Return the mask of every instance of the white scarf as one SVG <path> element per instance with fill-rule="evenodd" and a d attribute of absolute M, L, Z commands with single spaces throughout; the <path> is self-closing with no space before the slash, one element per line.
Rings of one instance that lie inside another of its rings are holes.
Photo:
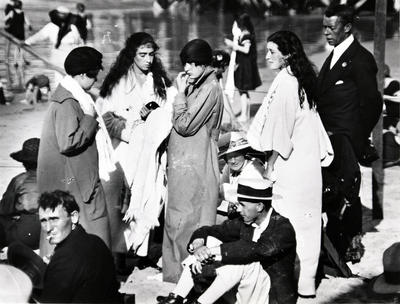
<path fill-rule="evenodd" d="M 60 85 L 64 87 L 68 91 L 69 91 L 78 102 L 82 109 L 85 114 L 93 112 L 90 110 L 94 108 L 97 114 L 97 120 L 99 124 L 99 129 L 96 135 L 96 141 L 99 158 L 99 174 L 100 178 L 106 181 L 110 180 L 109 179 L 109 173 L 115 170 L 115 163 L 114 150 L 112 146 L 111 140 L 108 133 L 103 119 L 98 108 L 89 94 L 84 91 L 77 81 L 72 78 L 71 76 L 67 75 L 61 80 Z"/>

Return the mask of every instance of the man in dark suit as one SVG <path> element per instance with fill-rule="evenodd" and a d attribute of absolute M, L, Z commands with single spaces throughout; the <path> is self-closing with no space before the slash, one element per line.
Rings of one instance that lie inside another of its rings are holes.
<path fill-rule="evenodd" d="M 372 130 L 379 118 L 382 108 L 382 99 L 377 87 L 376 75 L 377 67 L 373 55 L 363 47 L 354 37 L 352 33 L 354 18 L 354 11 L 351 7 L 344 5 L 330 5 L 326 10 L 323 20 L 324 34 L 329 44 L 335 47 L 323 65 L 318 77 L 316 98 L 317 108 L 325 128 L 330 137 L 335 155 L 332 164 L 323 172 L 324 180 L 324 208 L 328 216 L 327 233 L 339 254 L 348 261 L 358 262 L 362 254 L 361 234 L 362 230 L 361 213 L 361 203 L 359 195 L 361 177 L 358 162 L 369 162 L 368 152 L 370 147 L 369 138 Z"/>
<path fill-rule="evenodd" d="M 112 256 L 110 251 L 102 240 L 97 236 L 87 233 L 79 223 L 79 208 L 73 196 L 66 192 L 57 190 L 52 192 L 46 192 L 41 195 L 39 201 L 39 217 L 44 231 L 50 244 L 56 245 L 53 256 L 51 258 L 44 275 L 43 289 L 38 301 L 42 303 L 121 303 L 118 291 L 119 285 L 116 279 L 116 275 Z"/>
<path fill-rule="evenodd" d="M 194 232 L 188 246 L 188 251 L 194 255 L 188 257 L 193 261 L 188 262 L 174 291 L 166 297 L 157 297 L 158 303 L 183 303 L 184 298 L 187 297 L 195 282 L 200 281 L 204 282 L 205 277 L 213 282 L 202 294 L 199 298 L 190 303 L 213 303 L 226 292 L 238 285 L 236 299 L 242 303 L 296 303 L 297 298 L 296 285 L 294 275 L 294 266 L 296 254 L 296 243 L 294 230 L 288 219 L 278 214 L 271 206 L 271 199 L 277 197 L 272 195 L 272 187 L 270 182 L 262 179 L 248 179 L 240 178 L 238 182 L 237 195 L 238 205 L 237 209 L 241 216 L 232 220 L 228 220 L 219 225 L 201 227 Z M 219 240 L 219 243 L 215 244 L 215 239 Z"/>

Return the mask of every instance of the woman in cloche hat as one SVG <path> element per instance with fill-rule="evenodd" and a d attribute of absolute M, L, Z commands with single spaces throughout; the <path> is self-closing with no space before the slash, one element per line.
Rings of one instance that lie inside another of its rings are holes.
<path fill-rule="evenodd" d="M 109 226 L 103 189 L 100 182 L 97 144 L 107 145 L 106 134 L 101 116 L 97 114 L 94 102 L 88 92 L 96 81 L 98 73 L 102 68 L 102 54 L 94 48 L 85 46 L 76 48 L 69 53 L 64 64 L 65 70 L 68 75 L 64 77 L 51 97 L 50 104 L 43 124 L 38 161 L 38 185 L 40 193 L 58 190 L 69 191 L 75 198 L 81 210 L 80 222 L 87 232 L 99 236 L 109 246 Z M 52 251 L 44 235 L 41 238 L 41 255 L 47 255 Z"/>
<path fill-rule="evenodd" d="M 195 39 L 188 42 L 183 48 L 180 55 L 184 71 L 178 74 L 176 81 L 178 92 L 173 105 L 173 125 L 168 144 L 168 205 L 166 210 L 165 229 L 163 244 L 163 275 L 164 281 L 177 282 L 182 270 L 181 262 L 186 258 L 187 254 L 186 246 L 193 231 L 199 226 L 215 224 L 218 199 L 219 177 L 217 150 L 217 144 L 223 111 L 223 94 L 211 65 L 212 59 L 212 50 L 209 44 L 201 39 Z"/>

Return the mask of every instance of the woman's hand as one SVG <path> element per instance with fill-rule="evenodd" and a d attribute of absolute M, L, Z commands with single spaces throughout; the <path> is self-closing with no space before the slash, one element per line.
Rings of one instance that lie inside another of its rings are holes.
<path fill-rule="evenodd" d="M 271 164 L 269 164 L 267 163 L 264 171 L 263 174 L 262 173 L 264 179 L 267 179 L 273 181 L 273 177 L 272 172 L 273 174 L 274 166 Z"/>
<path fill-rule="evenodd" d="M 233 48 L 234 42 L 232 40 L 225 38 L 224 41 L 225 44 L 229 47 Z"/>
<path fill-rule="evenodd" d="M 145 104 L 141 109 L 139 113 L 142 119 L 145 120 L 152 110 L 148 109 Z"/>
<path fill-rule="evenodd" d="M 177 77 L 176 80 L 177 88 L 179 93 L 184 93 L 187 86 L 187 83 L 189 75 L 184 72 L 180 72 Z"/>

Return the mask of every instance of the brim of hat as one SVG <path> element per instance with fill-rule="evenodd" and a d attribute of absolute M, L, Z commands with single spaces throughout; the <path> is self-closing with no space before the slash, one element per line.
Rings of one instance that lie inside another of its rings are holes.
<path fill-rule="evenodd" d="M 37 163 L 37 158 L 33 157 L 29 155 L 27 155 L 21 150 L 10 154 L 10 157 L 17 161 L 22 162 L 26 162 Z"/>
<path fill-rule="evenodd" d="M 27 271 L 34 272 L 33 274 L 38 276 L 37 281 L 33 283 L 34 288 L 40 289 L 43 288 L 43 280 L 45 271 L 47 266 L 44 262 L 39 255 L 38 255 L 31 249 L 27 245 L 20 243 L 12 243 L 8 248 L 7 257 L 9 264 L 25 272 Z"/>
<path fill-rule="evenodd" d="M 219 153 L 218 157 L 221 157 L 228 154 L 242 150 L 249 148 L 250 146 L 249 144 L 245 144 L 245 145 L 234 147 L 223 152 Z"/>
<path fill-rule="evenodd" d="M 384 274 L 381 274 L 372 280 L 370 284 L 370 290 L 373 294 L 380 295 L 400 295 L 400 284 L 389 284 L 385 281 Z"/>

